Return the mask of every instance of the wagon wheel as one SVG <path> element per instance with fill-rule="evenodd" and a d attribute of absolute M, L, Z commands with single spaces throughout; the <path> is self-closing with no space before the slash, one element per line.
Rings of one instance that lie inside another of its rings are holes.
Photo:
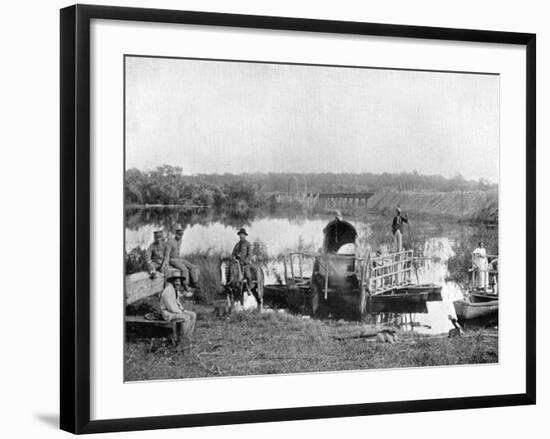
<path fill-rule="evenodd" d="M 287 288 L 286 298 L 287 304 L 290 310 L 294 312 L 300 312 L 302 308 L 303 302 L 302 292 L 300 290 L 298 286 L 294 285 L 289 285 Z"/>
<path fill-rule="evenodd" d="M 321 317 L 327 315 L 327 304 L 326 304 L 323 296 L 324 294 L 323 290 L 317 282 L 312 282 L 311 286 L 311 290 L 309 296 L 309 305 L 313 316 Z"/>
<path fill-rule="evenodd" d="M 311 315 L 313 316 L 317 315 L 317 314 L 319 307 L 319 293 L 318 288 L 316 284 L 312 284 L 309 296 L 309 303 L 311 311 Z"/>

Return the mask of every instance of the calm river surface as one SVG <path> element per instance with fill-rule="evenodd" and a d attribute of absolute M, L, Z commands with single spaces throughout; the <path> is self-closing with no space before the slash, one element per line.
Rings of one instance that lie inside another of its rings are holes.
<path fill-rule="evenodd" d="M 230 214 L 205 210 L 163 209 L 133 209 L 126 212 L 126 251 L 136 247 L 145 248 L 152 242 L 153 231 L 162 229 L 168 237 L 172 236 L 174 228 L 179 225 L 185 228 L 182 244 L 182 254 L 193 253 L 229 254 L 238 239 L 236 233 L 239 227 L 247 227 L 250 242 L 259 241 L 270 259 L 266 272 L 266 283 L 276 283 L 277 277 L 283 274 L 282 264 L 276 258 L 289 251 L 297 249 L 315 251 L 322 247 L 324 225 L 334 218 L 334 214 L 326 213 L 283 212 Z M 483 239 L 489 254 L 498 254 L 497 228 L 480 225 L 465 225 L 444 220 L 416 219 L 410 216 L 410 225 L 404 232 L 404 247 L 415 249 L 415 255 L 428 258 L 419 271 L 419 282 L 424 283 L 435 283 L 443 286 L 441 302 L 427 302 L 428 312 L 403 316 L 406 322 L 414 321 L 414 331 L 432 334 L 446 332 L 452 327 L 447 315 L 455 315 L 452 302 L 463 297 L 464 287 L 446 279 L 450 276 L 447 263 L 459 246 L 474 250 L 478 240 Z M 386 250 L 392 241 L 391 228 L 391 217 L 369 212 L 342 217 L 354 225 L 358 231 L 360 244 L 366 251 Z M 411 330 L 411 324 L 404 327 Z"/>

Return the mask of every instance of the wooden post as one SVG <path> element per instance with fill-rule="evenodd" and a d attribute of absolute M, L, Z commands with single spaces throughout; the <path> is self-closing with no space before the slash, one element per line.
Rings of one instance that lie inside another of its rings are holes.
<path fill-rule="evenodd" d="M 324 297 L 325 301 L 328 299 L 328 290 L 329 270 L 329 266 L 328 253 L 326 256 L 325 279 Z"/>
<path fill-rule="evenodd" d="M 464 202 L 463 198 L 464 192 L 465 191 L 461 190 L 461 220 L 463 220 L 464 212 Z"/>
<path fill-rule="evenodd" d="M 177 344 L 178 340 L 178 323 L 176 322 L 174 322 L 172 326 L 172 340 L 173 344 Z"/>

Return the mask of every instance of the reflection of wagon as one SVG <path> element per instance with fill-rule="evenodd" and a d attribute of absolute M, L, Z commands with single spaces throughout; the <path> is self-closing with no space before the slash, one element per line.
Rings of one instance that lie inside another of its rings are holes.
<path fill-rule="evenodd" d="M 412 276 L 415 269 L 413 251 L 409 250 L 373 257 L 369 255 L 362 255 L 357 241 L 358 235 L 352 224 L 337 218 L 327 224 L 323 231 L 324 235 L 323 247 L 319 253 L 295 252 L 289 254 L 284 261 L 287 304 L 297 311 L 315 315 L 350 315 L 359 317 L 369 312 L 373 313 L 386 311 L 405 312 L 407 307 L 417 309 L 419 305 L 431 300 L 441 300 L 441 286 L 431 284 L 421 285 L 412 282 Z M 311 267 L 311 275 L 305 276 L 305 267 Z"/>

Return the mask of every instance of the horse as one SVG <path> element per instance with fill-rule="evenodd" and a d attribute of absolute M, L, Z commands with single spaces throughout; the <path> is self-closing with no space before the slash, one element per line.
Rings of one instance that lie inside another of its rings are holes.
<path fill-rule="evenodd" d="M 252 278 L 250 284 L 244 277 L 242 267 L 239 261 L 222 261 L 220 268 L 221 274 L 221 283 L 224 288 L 229 306 L 234 309 L 235 303 L 239 303 L 242 309 L 249 309 L 255 305 L 261 312 L 263 309 L 263 301 L 265 276 L 261 267 L 254 264 L 250 264 L 250 272 Z M 252 299 L 255 304 L 251 305 Z"/>

